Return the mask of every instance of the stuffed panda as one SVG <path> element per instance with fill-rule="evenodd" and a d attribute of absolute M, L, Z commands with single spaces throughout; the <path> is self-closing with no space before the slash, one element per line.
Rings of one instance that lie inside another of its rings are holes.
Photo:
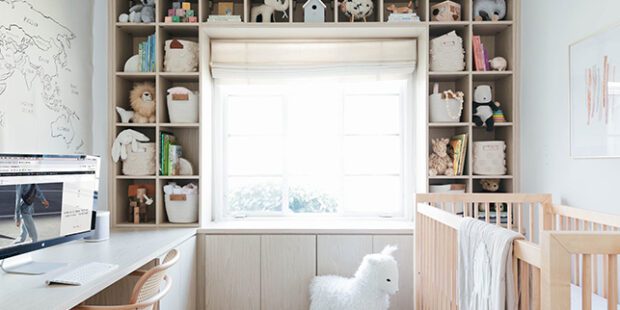
<path fill-rule="evenodd" d="M 494 112 L 499 110 L 500 103 L 492 100 L 492 91 L 490 85 L 479 85 L 474 89 L 474 93 L 473 120 L 476 125 L 480 127 L 486 125 L 488 131 L 492 131 L 494 128 L 494 121 L 493 116 Z"/>
<path fill-rule="evenodd" d="M 506 0 L 474 0 L 473 4 L 474 16 L 475 21 L 495 21 L 502 20 L 506 15 Z"/>

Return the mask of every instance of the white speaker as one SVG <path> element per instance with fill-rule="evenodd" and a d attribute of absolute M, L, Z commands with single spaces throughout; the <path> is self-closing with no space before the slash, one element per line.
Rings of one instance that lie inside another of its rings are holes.
<path fill-rule="evenodd" d="M 93 242 L 108 240 L 110 236 L 110 211 L 105 211 L 99 210 L 101 211 L 96 211 L 95 228 L 94 234 L 92 236 L 85 238 L 86 241 Z"/>

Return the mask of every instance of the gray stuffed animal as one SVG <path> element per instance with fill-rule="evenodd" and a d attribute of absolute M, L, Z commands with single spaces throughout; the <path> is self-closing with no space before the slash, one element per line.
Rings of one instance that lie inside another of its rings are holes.
<path fill-rule="evenodd" d="M 506 15 L 506 0 L 474 0 L 473 5 L 474 13 L 474 17 L 476 21 L 497 21 L 503 19 Z"/>
<path fill-rule="evenodd" d="M 139 4 L 134 5 L 129 9 L 129 13 L 123 13 L 119 16 L 118 20 L 119 22 L 144 23 L 150 23 L 155 22 L 155 0 L 140 0 Z"/>

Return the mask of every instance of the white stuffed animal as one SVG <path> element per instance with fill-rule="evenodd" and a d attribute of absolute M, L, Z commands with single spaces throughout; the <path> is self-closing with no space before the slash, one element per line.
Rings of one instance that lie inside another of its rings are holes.
<path fill-rule="evenodd" d="M 386 310 L 389 308 L 389 296 L 395 294 L 398 290 L 399 277 L 397 263 L 392 254 L 398 249 L 394 246 L 387 245 L 380 253 L 366 255 L 353 278 L 345 278 L 331 275 L 327 276 L 319 276 L 314 278 L 310 286 L 311 303 L 310 310 Z"/>
<path fill-rule="evenodd" d="M 119 159 L 126 160 L 128 155 L 125 145 L 131 145 L 131 152 L 145 152 L 146 149 L 140 147 L 140 142 L 148 142 L 149 138 L 143 134 L 137 131 L 130 129 L 126 129 L 118 134 L 118 135 L 114 141 L 111 152 L 112 158 L 114 162 L 118 162 Z"/>
<path fill-rule="evenodd" d="M 287 12 L 286 12 L 289 6 L 289 0 L 264 0 L 264 4 L 251 8 L 251 22 L 256 23 L 268 23 L 275 22 L 275 17 L 274 12 L 279 11 L 283 12 L 283 18 L 288 18 Z"/>

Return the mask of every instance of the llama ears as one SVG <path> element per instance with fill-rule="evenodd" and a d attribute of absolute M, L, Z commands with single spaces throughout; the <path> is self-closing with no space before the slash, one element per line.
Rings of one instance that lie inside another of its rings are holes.
<path fill-rule="evenodd" d="M 381 252 L 382 255 L 386 255 L 393 256 L 393 254 L 398 248 L 397 246 L 389 245 L 387 245 Z"/>

